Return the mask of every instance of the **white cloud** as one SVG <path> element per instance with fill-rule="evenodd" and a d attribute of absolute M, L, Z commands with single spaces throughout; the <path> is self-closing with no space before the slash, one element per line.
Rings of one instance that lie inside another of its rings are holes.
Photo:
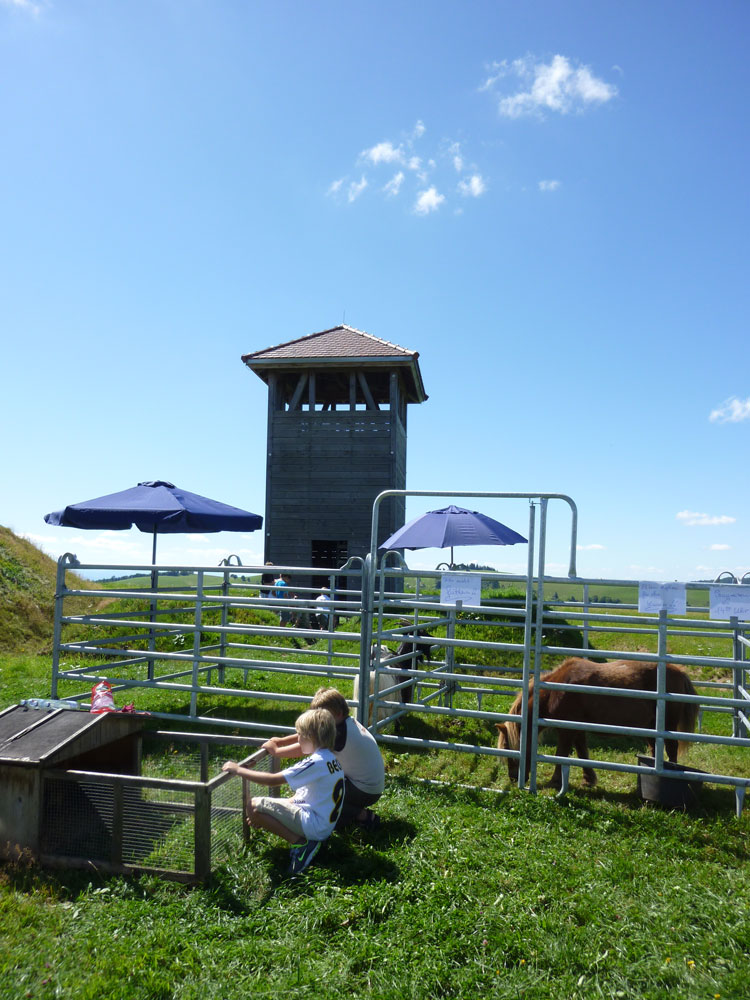
<path fill-rule="evenodd" d="M 401 146 L 395 147 L 391 142 L 385 141 L 363 151 L 360 155 L 361 158 L 368 160 L 374 165 L 378 165 L 382 163 L 402 163 L 404 160 L 404 153 Z"/>
<path fill-rule="evenodd" d="M 559 189 L 560 185 L 560 180 L 540 180 L 538 186 L 540 191 L 545 192 L 550 192 Z"/>
<path fill-rule="evenodd" d="M 354 169 L 329 184 L 325 194 L 338 203 L 356 201 L 367 187 L 371 185 L 373 194 L 395 202 L 397 196 L 403 195 L 413 214 L 423 216 L 436 211 L 445 203 L 454 200 L 453 213 L 460 216 L 464 209 L 458 206 L 459 199 L 439 192 L 453 189 L 466 200 L 480 198 L 487 190 L 487 183 L 477 167 L 465 154 L 462 142 L 449 139 L 437 140 L 430 149 L 424 138 L 427 133 L 425 123 L 420 118 L 410 129 L 401 131 L 395 140 L 387 139 L 365 148 L 356 156 Z"/>
<path fill-rule="evenodd" d="M 710 551 L 729 551 L 731 548 L 731 546 L 727 544 L 714 544 L 710 546 Z"/>
<path fill-rule="evenodd" d="M 363 175 L 359 182 L 351 182 L 347 192 L 347 198 L 350 203 L 354 202 L 360 195 L 368 185 L 367 179 Z"/>
<path fill-rule="evenodd" d="M 498 96 L 498 110 L 503 116 L 514 118 L 551 111 L 564 114 L 583 110 L 589 106 L 606 103 L 617 95 L 617 88 L 594 76 L 590 68 L 584 65 L 577 65 L 567 57 L 557 54 L 547 63 L 535 61 L 531 56 L 515 60 L 511 63 L 504 62 L 493 65 L 494 74 L 487 78 L 480 90 L 497 91 L 500 81 L 509 76 L 516 77 L 523 88 L 514 93 Z"/>
<path fill-rule="evenodd" d="M 458 184 L 458 189 L 462 196 L 467 197 L 479 197 L 486 192 L 486 185 L 481 175 L 476 174 L 467 179 L 461 180 Z"/>
<path fill-rule="evenodd" d="M 604 545 L 596 543 L 592 543 L 590 544 L 583 545 L 579 544 L 576 547 L 578 551 L 604 551 L 606 547 Z"/>
<path fill-rule="evenodd" d="M 737 518 L 726 515 L 712 515 L 686 510 L 677 513 L 676 518 L 684 524 L 688 526 L 712 526 L 734 524 Z"/>
<path fill-rule="evenodd" d="M 405 177 L 404 172 L 399 170 L 383 188 L 387 195 L 393 197 L 398 195 Z"/>
<path fill-rule="evenodd" d="M 736 397 L 730 397 L 718 408 L 712 411 L 709 416 L 709 421 L 722 423 L 729 422 L 740 422 L 750 418 L 750 397 L 742 401 Z"/>
<path fill-rule="evenodd" d="M 41 13 L 42 7 L 42 3 L 33 2 L 33 0 L 0 0 L 0 5 L 8 6 L 22 10 L 31 14 L 36 17 Z"/>
<path fill-rule="evenodd" d="M 444 195 L 440 194 L 433 185 L 429 189 L 419 192 L 414 208 L 414 212 L 419 215 L 426 215 L 431 212 L 436 211 L 445 200 Z"/>

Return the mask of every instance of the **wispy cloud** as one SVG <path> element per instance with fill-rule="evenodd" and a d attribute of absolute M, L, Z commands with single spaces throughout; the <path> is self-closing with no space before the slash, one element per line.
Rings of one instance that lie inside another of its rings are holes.
<path fill-rule="evenodd" d="M 677 519 L 687 526 L 712 526 L 732 524 L 736 522 L 736 518 L 728 515 L 708 515 L 710 514 L 684 510 L 676 514 Z"/>
<path fill-rule="evenodd" d="M 366 178 L 362 176 L 359 182 L 351 182 L 348 188 L 347 195 L 347 199 L 350 204 L 358 198 L 368 185 Z"/>
<path fill-rule="evenodd" d="M 438 209 L 445 200 L 445 196 L 439 193 L 435 187 L 432 185 L 429 189 L 419 192 L 417 199 L 414 206 L 414 212 L 418 215 L 426 215 Z"/>
<path fill-rule="evenodd" d="M 404 171 L 399 171 L 391 178 L 383 188 L 383 189 L 390 197 L 394 197 L 398 195 L 405 177 Z"/>
<path fill-rule="evenodd" d="M 4 6 L 14 8 L 30 14 L 37 17 L 41 12 L 43 4 L 32 0 L 0 0 L 0 6 Z"/>
<path fill-rule="evenodd" d="M 429 148 L 425 123 L 420 118 L 410 130 L 402 132 L 398 140 L 389 138 L 383 139 L 362 150 L 356 157 L 352 175 L 344 175 L 330 184 L 325 193 L 339 203 L 353 204 L 368 185 L 375 192 L 393 201 L 405 193 L 412 206 L 412 213 L 417 216 L 425 216 L 437 210 L 449 197 L 441 191 L 454 191 L 463 198 L 478 198 L 487 192 L 487 182 L 477 166 L 468 159 L 461 142 L 446 138 L 440 139 Z"/>
<path fill-rule="evenodd" d="M 360 154 L 360 158 L 369 162 L 373 165 L 395 163 L 403 163 L 405 155 L 402 146 L 395 147 L 391 142 L 383 141 L 364 151 Z"/>
<path fill-rule="evenodd" d="M 480 174 L 475 174 L 466 179 L 462 179 L 458 184 L 459 193 L 464 197 L 479 197 L 485 193 L 486 189 L 486 185 Z"/>
<path fill-rule="evenodd" d="M 740 422 L 750 418 L 750 396 L 746 399 L 742 400 L 736 397 L 729 397 L 721 406 L 711 412 L 709 416 L 709 421 L 722 423 L 731 422 Z"/>
<path fill-rule="evenodd" d="M 561 181 L 557 180 L 540 180 L 538 184 L 539 190 L 543 192 L 551 192 L 559 189 Z"/>
<path fill-rule="evenodd" d="M 578 551 L 604 551 L 606 547 L 604 545 L 597 543 L 591 543 L 586 545 L 578 544 L 576 547 Z"/>
<path fill-rule="evenodd" d="M 710 546 L 710 551 L 727 551 L 731 550 L 731 545 L 726 544 L 717 543 L 719 544 L 714 544 Z"/>
<path fill-rule="evenodd" d="M 618 92 L 616 87 L 595 76 L 588 66 L 576 63 L 567 57 L 557 54 L 547 63 L 538 61 L 530 55 L 510 62 L 504 61 L 492 65 L 490 74 L 479 89 L 493 93 L 497 100 L 499 113 L 505 117 L 516 118 L 531 115 L 541 116 L 546 112 L 565 114 L 582 111 L 591 106 L 600 105 L 612 100 Z M 516 82 L 516 88 L 509 93 L 503 84 L 509 79 Z"/>

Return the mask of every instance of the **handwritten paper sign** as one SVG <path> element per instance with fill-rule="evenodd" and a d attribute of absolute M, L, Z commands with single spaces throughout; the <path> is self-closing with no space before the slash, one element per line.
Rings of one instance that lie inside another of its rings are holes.
<path fill-rule="evenodd" d="M 443 573 L 441 580 L 440 604 L 447 605 L 455 605 L 459 600 L 465 605 L 481 605 L 481 574 L 465 573 Z"/>
<path fill-rule="evenodd" d="M 641 581 L 639 585 L 639 597 L 638 608 L 641 613 L 656 613 L 664 609 L 671 614 L 685 614 L 687 605 L 686 590 L 686 585 L 682 583 L 660 583 Z"/>
<path fill-rule="evenodd" d="M 709 587 L 710 607 L 710 618 L 715 619 L 728 619 L 734 616 L 743 621 L 750 621 L 750 586 L 744 585 L 731 585 L 723 584 Z"/>

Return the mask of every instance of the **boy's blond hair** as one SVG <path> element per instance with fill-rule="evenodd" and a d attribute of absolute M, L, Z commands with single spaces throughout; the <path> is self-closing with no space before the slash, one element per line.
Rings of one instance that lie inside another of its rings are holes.
<path fill-rule="evenodd" d="M 331 712 L 323 708 L 315 708 L 305 712 L 298 717 L 295 723 L 296 732 L 300 737 L 310 741 L 316 749 L 333 749 L 336 733 L 335 722 Z"/>
<path fill-rule="evenodd" d="M 321 687 L 315 693 L 311 701 L 311 709 L 326 709 L 335 716 L 340 715 L 345 718 L 349 715 L 349 707 L 345 698 L 337 689 Z"/>

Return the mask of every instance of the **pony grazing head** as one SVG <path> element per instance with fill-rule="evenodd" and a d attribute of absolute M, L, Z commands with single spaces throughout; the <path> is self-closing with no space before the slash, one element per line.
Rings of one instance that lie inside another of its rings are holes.
<path fill-rule="evenodd" d="M 518 723 L 510 722 L 496 723 L 496 728 L 498 732 L 497 748 L 500 750 L 518 750 L 520 742 L 520 727 Z M 512 757 L 507 757 L 508 778 L 516 784 L 518 780 L 519 764 L 518 758 Z"/>

